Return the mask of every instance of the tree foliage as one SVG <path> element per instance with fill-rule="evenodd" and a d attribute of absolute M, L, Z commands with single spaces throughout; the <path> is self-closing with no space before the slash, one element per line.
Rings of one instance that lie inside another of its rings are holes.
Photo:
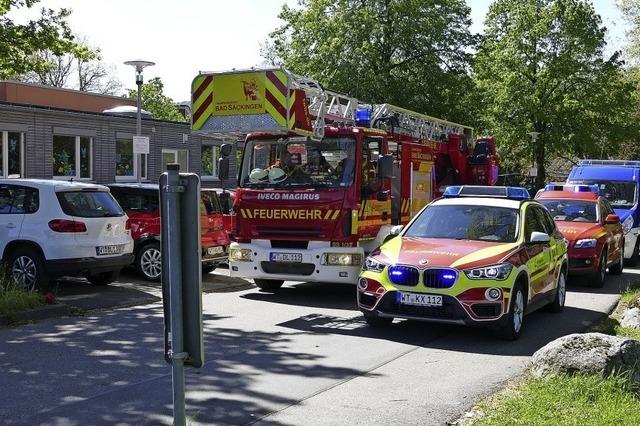
<path fill-rule="evenodd" d="M 183 122 L 187 120 L 179 112 L 174 101 L 169 97 L 163 94 L 164 85 L 159 77 L 151 78 L 147 83 L 142 85 L 141 93 L 142 107 L 145 110 L 153 114 L 153 118 L 170 121 Z M 137 90 L 129 90 L 129 98 L 133 99 L 137 99 Z"/>
<path fill-rule="evenodd" d="M 31 71 L 18 78 L 21 80 L 55 87 L 75 89 L 82 91 L 98 93 L 108 95 L 116 95 L 121 91 L 122 85 L 115 76 L 112 68 L 102 62 L 100 49 L 90 47 L 85 40 L 80 40 L 78 44 L 85 49 L 79 54 L 68 53 L 63 55 L 58 55 L 48 50 L 36 53 L 42 60 L 49 64 L 48 68 L 44 69 Z"/>
<path fill-rule="evenodd" d="M 279 16 L 285 23 L 272 32 L 263 50 L 263 55 L 271 64 L 282 65 L 296 73 L 314 78 L 326 87 L 352 95 L 363 101 L 374 103 L 391 103 L 414 110 L 454 120 L 464 120 L 463 98 L 470 90 L 471 81 L 469 77 L 470 49 L 476 41 L 469 31 L 470 11 L 464 0 L 300 0 L 297 8 L 284 5 Z"/>
<path fill-rule="evenodd" d="M 605 59 L 605 30 L 590 1 L 581 0 L 496 0 L 491 5 L 485 22 L 486 32 L 477 54 L 474 72 L 479 91 L 484 102 L 485 127 L 498 138 L 504 164 L 511 167 L 529 165 L 534 155 L 538 166 L 537 186 L 545 181 L 545 163 L 557 156 L 605 156 L 616 151 L 633 133 L 630 123 L 633 110 L 630 84 L 624 75 L 618 52 Z M 527 133 L 533 131 L 540 133 L 534 150 Z"/>
<path fill-rule="evenodd" d="M 10 10 L 24 7 L 30 8 L 40 0 L 0 0 L 0 79 L 13 78 L 31 71 L 42 72 L 50 68 L 51 64 L 37 53 L 48 51 L 60 56 L 69 53 L 76 55 L 86 54 L 86 50 L 75 42 L 74 37 L 67 24 L 66 19 L 70 14 L 70 10 L 66 9 L 55 11 L 51 9 L 43 8 L 39 19 L 30 21 L 25 24 L 17 24 L 6 15 Z"/>

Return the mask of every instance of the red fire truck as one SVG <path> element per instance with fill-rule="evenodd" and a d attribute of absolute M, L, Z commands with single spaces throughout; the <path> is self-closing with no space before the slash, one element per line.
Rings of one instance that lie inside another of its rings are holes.
<path fill-rule="evenodd" d="M 192 82 L 192 132 L 240 142 L 243 152 L 234 207 L 237 217 L 229 261 L 232 275 L 253 279 L 260 288 L 270 291 L 279 288 L 285 280 L 327 282 L 356 283 L 365 254 L 376 248 L 390 233 L 393 226 L 405 224 L 430 201 L 441 194 L 447 184 L 495 184 L 498 174 L 498 162 L 493 138 L 481 138 L 473 144 L 472 128 L 414 112 L 387 104 L 377 105 L 364 104 L 351 97 L 324 89 L 315 81 L 278 68 L 210 73 L 201 73 Z M 222 147 L 218 174 L 227 179 L 232 150 L 231 143 Z"/>

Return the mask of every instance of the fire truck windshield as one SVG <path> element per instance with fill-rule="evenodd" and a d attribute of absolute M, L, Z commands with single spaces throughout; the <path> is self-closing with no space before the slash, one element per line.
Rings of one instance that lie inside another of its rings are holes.
<path fill-rule="evenodd" d="M 347 187 L 352 184 L 354 175 L 355 139 L 347 137 L 325 138 L 321 141 L 265 140 L 249 140 L 246 145 L 244 159 L 241 173 L 240 186 L 251 188 L 290 188 L 295 187 L 328 188 Z"/>

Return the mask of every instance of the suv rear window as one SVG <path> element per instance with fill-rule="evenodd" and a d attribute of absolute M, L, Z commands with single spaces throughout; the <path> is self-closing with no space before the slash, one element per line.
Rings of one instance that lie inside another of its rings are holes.
<path fill-rule="evenodd" d="M 159 207 L 158 191 L 130 192 L 111 189 L 111 194 L 118 202 L 124 211 L 129 212 L 143 212 L 152 213 L 157 211 Z"/>
<path fill-rule="evenodd" d="M 91 218 L 104 217 L 116 217 L 123 216 L 124 212 L 109 192 L 95 191 L 65 191 L 63 192 L 57 192 L 56 195 L 60 203 L 62 209 L 64 213 L 71 216 Z"/>

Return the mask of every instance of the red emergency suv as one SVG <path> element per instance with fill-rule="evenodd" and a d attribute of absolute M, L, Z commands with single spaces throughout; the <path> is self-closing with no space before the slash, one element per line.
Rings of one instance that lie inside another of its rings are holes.
<path fill-rule="evenodd" d="M 590 282 L 597 287 L 602 287 L 605 281 L 607 266 L 611 274 L 618 275 L 622 274 L 624 257 L 623 253 L 624 245 L 624 236 L 622 226 L 618 217 L 607 199 L 599 195 L 599 190 L 598 186 L 578 185 L 558 185 L 550 184 L 537 194 L 535 198 L 549 210 L 560 231 L 568 241 L 569 269 L 569 274 L 580 274 L 590 276 Z"/>
<path fill-rule="evenodd" d="M 233 205 L 235 201 L 235 191 L 221 188 L 202 188 L 203 196 L 212 193 L 211 197 L 215 199 L 214 201 L 218 202 L 220 206 L 223 217 L 223 222 L 224 228 L 231 238 L 233 231 L 235 228 L 235 214 L 233 210 Z"/>
<path fill-rule="evenodd" d="M 108 185 L 113 196 L 122 207 L 129 217 L 131 232 L 134 242 L 135 266 L 139 273 L 148 281 L 159 281 L 161 273 L 160 222 L 159 197 L 159 188 L 157 184 L 127 184 L 123 183 Z M 201 213 L 201 223 L 202 269 L 204 274 L 212 271 L 220 264 L 228 262 L 228 255 L 229 237 L 224 227 L 221 207 L 216 192 L 202 192 L 200 207 Z"/>

